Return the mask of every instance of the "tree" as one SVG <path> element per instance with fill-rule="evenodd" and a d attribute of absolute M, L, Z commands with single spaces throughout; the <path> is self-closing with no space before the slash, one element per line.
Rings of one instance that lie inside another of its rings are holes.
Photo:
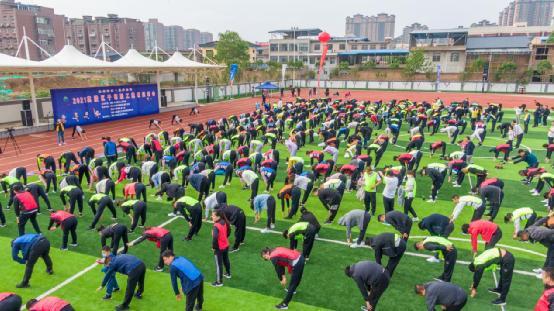
<path fill-rule="evenodd" d="M 495 73 L 495 79 L 499 81 L 503 80 L 507 80 L 507 78 L 514 78 L 511 80 L 515 80 L 515 74 L 517 69 L 517 65 L 512 61 L 504 61 L 499 67 Z"/>
<path fill-rule="evenodd" d="M 406 60 L 406 65 L 404 69 L 404 73 L 407 78 L 413 79 L 418 72 L 426 72 L 431 66 L 428 60 L 426 60 L 423 50 L 419 49 L 411 50 L 410 53 Z"/>
<path fill-rule="evenodd" d="M 248 50 L 249 46 L 248 42 L 242 40 L 238 33 L 231 31 L 227 31 L 224 33 L 219 33 L 219 40 L 216 46 L 217 53 L 214 58 L 220 63 L 225 64 L 229 66 L 232 64 L 238 64 L 239 67 L 246 68 L 246 66 L 249 62 L 249 55 Z"/>
<path fill-rule="evenodd" d="M 551 71 L 553 67 L 551 63 L 547 60 L 540 60 L 536 65 L 536 70 L 540 75 L 544 75 Z"/>

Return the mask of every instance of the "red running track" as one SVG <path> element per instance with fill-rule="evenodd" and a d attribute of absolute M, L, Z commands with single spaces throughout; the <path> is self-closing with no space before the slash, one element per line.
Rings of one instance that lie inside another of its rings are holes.
<path fill-rule="evenodd" d="M 56 143 L 56 134 L 51 131 L 16 137 L 23 152 L 17 156 L 10 143 L 4 153 L 0 155 L 0 173 L 19 166 L 26 167 L 29 172 L 36 170 L 35 156 L 40 153 L 52 154 L 56 159 L 64 152 L 69 151 L 77 152 L 86 146 L 93 147 L 98 155 L 103 151 L 101 137 L 110 136 L 115 140 L 121 137 L 131 137 L 139 141 L 149 132 L 158 132 L 159 130 L 148 130 L 148 123 L 151 118 L 162 120 L 162 127 L 170 133 L 179 126 L 170 126 L 172 114 L 178 114 L 184 119 L 183 126 L 188 131 L 186 124 L 205 121 L 252 111 L 255 103 L 260 98 L 244 98 L 235 100 L 207 105 L 200 107 L 200 115 L 188 117 L 189 109 L 184 109 L 147 116 L 136 117 L 124 120 L 113 121 L 86 126 L 88 140 L 82 142 L 79 138 L 71 139 L 71 129 L 66 130 L 66 145 L 60 147 Z M 458 101 L 468 98 L 472 102 L 477 102 L 484 104 L 489 102 L 502 103 L 506 108 L 526 104 L 530 107 L 535 99 L 546 105 L 554 105 L 554 97 L 511 94 L 450 93 L 422 92 L 351 90 L 352 97 L 361 100 L 382 100 L 387 101 L 393 99 L 409 99 L 415 101 L 432 101 L 439 97 L 445 102 Z M 285 100 L 291 100 L 290 92 L 286 91 Z M 302 89 L 302 95 L 308 95 L 307 89 Z M 344 94 L 345 90 L 339 90 L 340 94 Z"/>

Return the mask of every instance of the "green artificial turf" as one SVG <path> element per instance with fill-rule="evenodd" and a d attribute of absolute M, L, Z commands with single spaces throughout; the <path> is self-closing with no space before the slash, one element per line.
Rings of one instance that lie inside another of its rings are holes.
<path fill-rule="evenodd" d="M 275 233 L 263 234 L 255 230 L 247 230 L 245 243 L 239 252 L 230 254 L 233 278 L 225 281 L 225 287 L 212 289 L 208 284 L 215 279 L 214 257 L 211 251 L 210 236 L 211 224 L 204 222 L 200 235 L 190 242 L 181 241 L 188 230 L 186 222 L 180 218 L 166 226 L 173 233 L 176 254 L 188 257 L 203 271 L 205 278 L 205 310 L 269 310 L 283 298 L 284 292 L 278 282 L 273 267 L 259 256 L 260 249 L 266 246 L 288 246 L 288 241 Z M 37 263 L 30 289 L 18 290 L 14 287 L 21 279 L 25 267 L 10 260 L 9 240 L 17 235 L 13 211 L 6 211 L 9 226 L 0 230 L 0 253 L 2 257 L 0 291 L 14 291 L 27 299 L 38 296 L 77 272 L 91 265 L 100 254 L 100 242 L 97 232 L 86 230 L 93 217 L 85 202 L 84 216 L 79 219 L 79 246 L 66 252 L 60 251 L 61 231 L 46 232 L 48 217 L 46 212 L 39 216 L 40 225 L 51 243 L 55 274 L 51 276 L 45 275 L 42 262 Z M 374 260 L 373 252 L 368 249 L 350 249 L 345 245 L 317 240 L 298 291 L 289 307 L 295 310 L 327 309 L 338 310 L 358 310 L 363 301 L 353 281 L 344 276 L 343 266 L 362 260 Z M 539 215 L 546 215 L 546 209 L 540 201 L 542 197 L 534 197 L 527 191 L 532 188 L 521 184 L 517 171 L 524 168 L 524 164 L 507 164 L 503 170 L 496 170 L 489 148 L 504 141 L 497 132 L 489 133 L 484 146 L 478 148 L 474 156 L 474 162 L 488 169 L 490 177 L 499 177 L 505 181 L 505 198 L 496 221 L 501 227 L 504 234 L 500 244 L 527 249 L 545 254 L 544 246 L 512 241 L 513 224 L 503 224 L 503 215 L 516 208 L 527 206 L 534 208 Z M 415 295 L 412 288 L 415 284 L 430 281 L 442 272 L 442 264 L 430 264 L 423 258 L 405 254 L 378 306 L 382 310 L 421 310 L 425 308 L 424 298 Z M 122 301 L 123 293 L 115 294 L 112 301 L 102 301 L 103 293 L 95 291 L 102 279 L 101 268 L 97 267 L 53 294 L 69 301 L 79 310 L 110 310 Z M 156 307 L 160 310 L 182 309 L 184 302 L 175 301 L 168 274 L 148 270 L 146 280 L 146 290 L 142 301 L 133 300 L 131 307 L 136 310 L 149 310 Z M 414 206 L 420 218 L 433 213 L 450 214 L 454 205 L 449 199 L 454 193 L 465 194 L 469 191 L 467 177 L 462 188 L 452 188 L 451 184 L 445 183 L 439 194 L 437 203 L 431 204 L 425 202 L 430 192 L 430 178 L 418 176 L 418 197 L 414 201 Z M 542 282 L 533 276 L 515 274 L 507 301 L 507 310 L 530 310 L 542 291 Z M 247 201 L 249 190 L 241 190 L 238 178 L 233 178 L 232 186 L 226 188 L 229 203 L 243 208 L 248 217 L 247 226 L 261 228 L 265 223 L 265 213 L 260 223 L 253 225 L 253 214 Z M 469 300 L 466 310 L 499 310 L 489 302 L 497 297 L 485 290 L 494 285 L 491 271 L 484 274 L 477 297 Z M 149 188 L 147 225 L 157 225 L 167 221 L 170 205 L 151 196 L 154 192 Z M 451 237 L 466 240 L 454 242 L 459 251 L 458 260 L 471 261 L 469 237 L 461 234 L 460 226 L 471 218 L 472 210 L 466 208 L 456 222 L 456 228 Z M 516 258 L 516 270 L 527 271 L 542 266 L 545 257 L 509 248 Z M 543 161 L 545 153 L 541 145 L 546 142 L 546 127 L 532 128 L 522 141 L 524 145 L 536 150 L 537 156 Z M 146 241 L 130 249 L 130 253 L 142 258 L 151 270 L 157 264 L 159 252 L 153 243 Z M 452 281 L 467 290 L 471 283 L 472 275 L 465 265 L 457 264 Z M 337 224 L 327 225 L 320 232 L 321 238 L 344 242 L 345 229 Z M 337 218 L 352 209 L 363 209 L 363 203 L 357 200 L 353 191 L 345 194 Z M 282 159 L 273 195 L 282 187 L 285 174 L 287 151 L 281 143 L 278 147 Z M 327 214 L 316 196 L 311 196 L 306 205 L 323 222 Z M 447 141 L 444 134 L 432 136 L 426 135 L 425 152 L 420 168 L 427 163 L 440 161 L 437 155 L 431 159 L 427 153 L 429 143 L 441 139 Z M 404 151 L 402 147 L 390 145 L 379 166 L 393 163 L 392 157 Z M 367 235 L 373 235 L 393 229 L 371 219 Z M 276 231 L 281 231 L 291 225 L 294 221 L 285 221 L 278 206 Z M 412 237 L 427 235 L 414 225 L 407 252 L 414 253 L 413 242 L 420 239 Z M 50 200 L 57 209 L 63 208 L 58 194 L 49 193 Z M 397 145 L 405 146 L 408 138 L 406 125 L 404 125 Z M 129 218 L 118 211 L 119 222 L 130 224 Z M 309 149 L 319 149 L 315 144 L 306 146 L 299 151 L 299 156 Z M 105 211 L 101 224 L 111 223 L 109 212 Z M 383 211 L 381 198 L 378 194 L 378 214 Z M 124 288 L 125 278 L 118 275 L 119 285 Z M 130 240 L 138 238 L 140 229 L 130 235 Z M 196 192 L 189 187 L 186 194 L 196 197 Z M 457 146 L 448 145 L 448 152 L 459 150 Z M 505 121 L 514 116 L 511 112 L 505 112 Z M 217 176 L 216 186 L 222 184 L 222 176 Z M 342 156 L 343 144 L 339 163 L 349 162 Z M 122 185 L 117 186 L 117 195 L 121 196 Z M 2 205 L 6 206 L 6 198 L 1 198 Z M 260 193 L 266 186 L 260 183 Z M 469 125 L 465 134 L 470 135 Z M 547 169 L 551 165 L 543 164 Z M 33 230 L 29 224 L 27 230 Z"/>

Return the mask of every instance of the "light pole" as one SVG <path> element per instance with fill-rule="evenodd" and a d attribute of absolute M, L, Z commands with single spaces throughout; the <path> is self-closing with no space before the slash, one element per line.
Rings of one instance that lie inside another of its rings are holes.
<path fill-rule="evenodd" d="M 294 87 L 295 75 L 296 67 L 295 69 L 296 61 L 296 30 L 298 30 L 298 27 L 293 26 L 292 28 L 293 34 L 293 63 L 292 61 L 293 66 L 291 66 L 292 68 L 292 83 Z"/>

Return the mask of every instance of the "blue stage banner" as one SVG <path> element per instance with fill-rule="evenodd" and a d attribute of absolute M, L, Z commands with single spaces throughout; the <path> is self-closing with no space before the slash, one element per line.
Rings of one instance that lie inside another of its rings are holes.
<path fill-rule="evenodd" d="M 70 127 L 78 124 L 82 125 L 121 119 L 142 115 L 154 114 L 159 112 L 157 87 L 156 84 L 143 84 L 141 85 L 130 85 L 84 88 L 52 89 L 51 92 L 52 103 L 55 122 L 59 119 L 65 119 L 65 126 Z"/>

